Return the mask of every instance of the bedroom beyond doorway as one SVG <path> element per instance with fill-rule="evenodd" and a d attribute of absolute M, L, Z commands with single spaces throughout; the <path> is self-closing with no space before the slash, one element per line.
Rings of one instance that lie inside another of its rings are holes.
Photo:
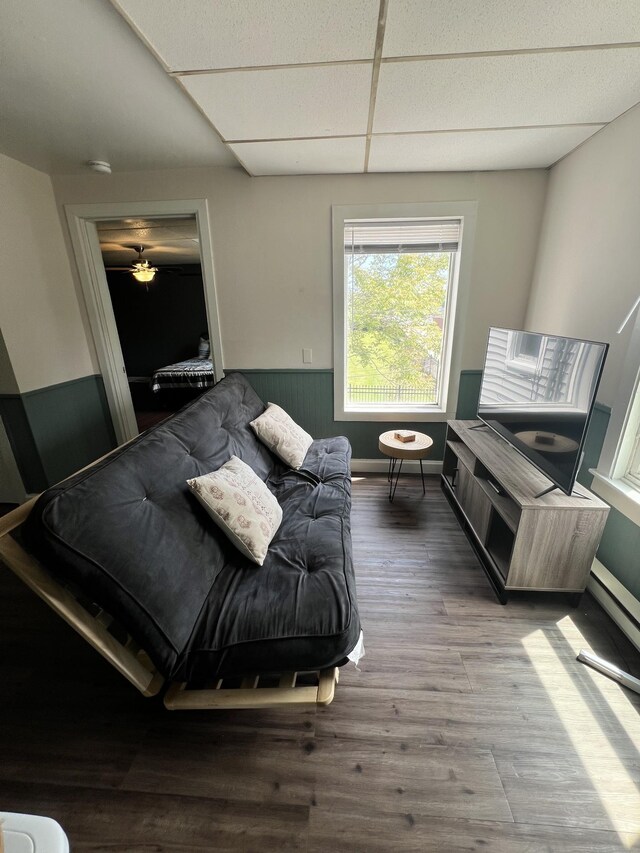
<path fill-rule="evenodd" d="M 140 202 L 123 201 L 94 204 L 64 205 L 78 271 L 88 326 L 95 348 L 95 357 L 102 380 L 117 445 L 137 437 L 138 433 L 182 406 L 198 392 L 206 391 L 206 383 L 221 380 L 224 375 L 208 205 L 206 199 L 177 199 Z M 138 412 L 153 412 L 139 423 L 132 398 L 140 389 L 151 394 L 156 372 L 193 359 L 205 359 L 199 339 L 209 332 L 210 366 L 197 361 L 205 376 L 195 376 L 192 369 L 180 384 L 189 390 L 166 388 L 146 402 L 137 402 Z M 126 310 L 126 321 L 138 334 L 134 346 L 153 357 L 143 366 L 125 358 L 112 295 L 115 284 L 106 277 L 112 273 L 120 275 L 118 299 L 127 291 L 137 303 L 137 325 L 130 320 L 136 313 L 130 305 Z M 162 353 L 153 348 L 172 338 L 177 327 L 190 325 L 181 342 L 174 341 L 178 352 Z M 158 306 L 163 307 L 164 327 L 150 321 L 155 295 Z M 196 278 L 199 308 L 194 310 L 185 295 L 193 283 Z M 150 382 L 131 382 L 128 377 L 148 377 Z M 194 266 L 200 264 L 199 274 Z"/>
<path fill-rule="evenodd" d="M 163 420 L 215 383 L 204 291 L 197 223 L 195 214 L 169 217 L 149 217 L 103 220 L 97 223 L 100 248 L 137 426 L 141 432 Z"/>

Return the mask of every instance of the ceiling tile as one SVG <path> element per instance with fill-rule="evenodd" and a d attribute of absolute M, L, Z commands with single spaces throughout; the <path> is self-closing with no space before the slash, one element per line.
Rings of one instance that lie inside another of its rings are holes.
<path fill-rule="evenodd" d="M 327 66 L 255 71 L 239 71 L 188 76 L 181 79 L 187 89 L 225 139 L 245 140 L 354 134 L 366 133 L 367 127 L 372 65 L 366 64 Z"/>
<path fill-rule="evenodd" d="M 389 0 L 383 56 L 423 55 L 524 49 L 640 41 L 640 3 L 636 0 L 568 0 L 547 5 L 546 13 L 540 0 L 482 0 L 428 0 Z"/>
<path fill-rule="evenodd" d="M 253 175 L 320 174 L 355 173 L 364 171 L 365 137 L 358 138 L 298 140 L 271 142 L 243 143 L 233 144 L 231 147 Z"/>
<path fill-rule="evenodd" d="M 109 220 L 102 220 L 96 224 L 103 260 L 106 265 L 129 265 L 138 257 L 131 247 L 143 246 L 145 250 L 144 256 L 154 265 L 200 262 L 200 252 L 196 217 L 192 215 L 132 218 Z"/>
<path fill-rule="evenodd" d="M 290 64 L 373 58 L 379 9 L 379 0 L 243 0 L 239 2 L 222 2 L 215 0 L 121 0 L 117 4 L 163 60 L 170 70 L 189 70 L 231 68 L 263 65 Z"/>
<path fill-rule="evenodd" d="M 472 58 L 382 63 L 378 86 L 373 132 L 387 132 L 496 127 L 609 121 L 640 100 L 640 48 L 481 57 Z"/>
<path fill-rule="evenodd" d="M 586 127 L 544 128 L 509 130 L 378 136 L 372 138 L 369 162 L 369 172 L 395 172 L 495 170 L 545 167 L 550 165 L 598 130 L 596 126 Z"/>
<path fill-rule="evenodd" d="M 192 241 L 166 241 L 151 243 L 142 239 L 135 244 L 142 245 L 145 249 L 143 257 L 147 259 L 153 265 L 180 264 L 191 264 L 200 263 L 200 256 L 199 243 Z M 107 266 L 120 265 L 129 266 L 138 258 L 137 253 L 130 248 L 132 244 L 126 241 L 105 241 L 100 244 L 103 261 Z"/>
<path fill-rule="evenodd" d="M 124 239 L 126 234 L 132 235 L 136 238 L 132 242 L 137 240 L 170 239 L 196 239 L 198 235 L 196 219 L 192 214 L 184 216 L 173 216 L 146 218 L 107 220 L 103 220 L 97 223 L 98 235 L 102 238 L 120 241 Z"/>

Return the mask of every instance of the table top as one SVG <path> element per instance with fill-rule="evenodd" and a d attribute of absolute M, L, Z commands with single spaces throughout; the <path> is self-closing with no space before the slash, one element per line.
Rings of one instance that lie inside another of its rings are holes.
<path fill-rule="evenodd" d="M 418 459 L 423 458 L 429 454 L 433 444 L 433 439 L 429 436 L 423 433 L 412 430 L 407 431 L 397 428 L 383 433 L 379 437 L 379 450 L 386 455 L 393 458 L 404 459 Z M 393 437 L 396 432 L 415 432 L 415 440 L 408 442 L 403 442 Z"/>
<path fill-rule="evenodd" d="M 578 450 L 579 446 L 578 442 L 568 437 L 548 432 L 537 430 L 522 431 L 515 434 L 523 443 L 542 454 L 554 453 L 559 454 L 574 453 Z M 536 437 L 542 437 L 544 441 L 536 441 Z"/>

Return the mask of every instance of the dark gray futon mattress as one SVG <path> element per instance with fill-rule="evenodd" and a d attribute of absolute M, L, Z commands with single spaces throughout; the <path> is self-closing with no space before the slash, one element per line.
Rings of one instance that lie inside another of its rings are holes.
<path fill-rule="evenodd" d="M 91 469 L 47 490 L 38 500 L 21 533 L 26 544 L 60 580 L 70 582 L 114 616 L 140 644 L 166 678 L 203 682 L 222 675 L 314 669 L 342 663 L 358 641 L 360 628 L 356 602 L 350 531 L 350 445 L 345 437 L 315 440 L 308 453 L 301 473 L 288 470 L 256 438 L 248 423 L 264 410 L 264 404 L 241 374 L 233 373 L 165 423 L 145 433 Z M 283 520 L 261 568 L 241 555 L 212 521 L 187 488 L 186 480 L 217 469 L 235 454 L 251 466 L 275 494 L 283 510 Z"/>

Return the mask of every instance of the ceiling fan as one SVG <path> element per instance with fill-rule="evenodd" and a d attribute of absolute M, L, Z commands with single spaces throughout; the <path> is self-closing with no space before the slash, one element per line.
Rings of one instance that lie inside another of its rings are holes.
<path fill-rule="evenodd" d="M 159 268 L 151 266 L 150 262 L 142 257 L 144 250 L 144 246 L 128 246 L 124 248 L 129 248 L 138 253 L 138 257 L 128 266 L 105 266 L 106 271 L 131 272 L 138 281 L 145 283 L 152 281 Z"/>
<path fill-rule="evenodd" d="M 142 255 L 145 250 L 143 246 L 128 246 L 124 248 L 129 248 L 138 253 L 138 257 L 134 260 L 130 266 L 105 266 L 106 272 L 130 272 L 137 281 L 143 284 L 148 288 L 148 284 L 154 280 L 156 273 L 178 273 L 183 271 L 182 266 L 163 266 L 160 268 L 152 266 L 149 260 L 143 259 Z"/>
<path fill-rule="evenodd" d="M 137 250 L 138 252 L 138 259 L 131 264 L 130 271 L 137 281 L 146 285 L 153 281 L 158 268 L 151 266 L 149 260 L 141 258 L 144 250 L 144 246 L 139 246 Z"/>

